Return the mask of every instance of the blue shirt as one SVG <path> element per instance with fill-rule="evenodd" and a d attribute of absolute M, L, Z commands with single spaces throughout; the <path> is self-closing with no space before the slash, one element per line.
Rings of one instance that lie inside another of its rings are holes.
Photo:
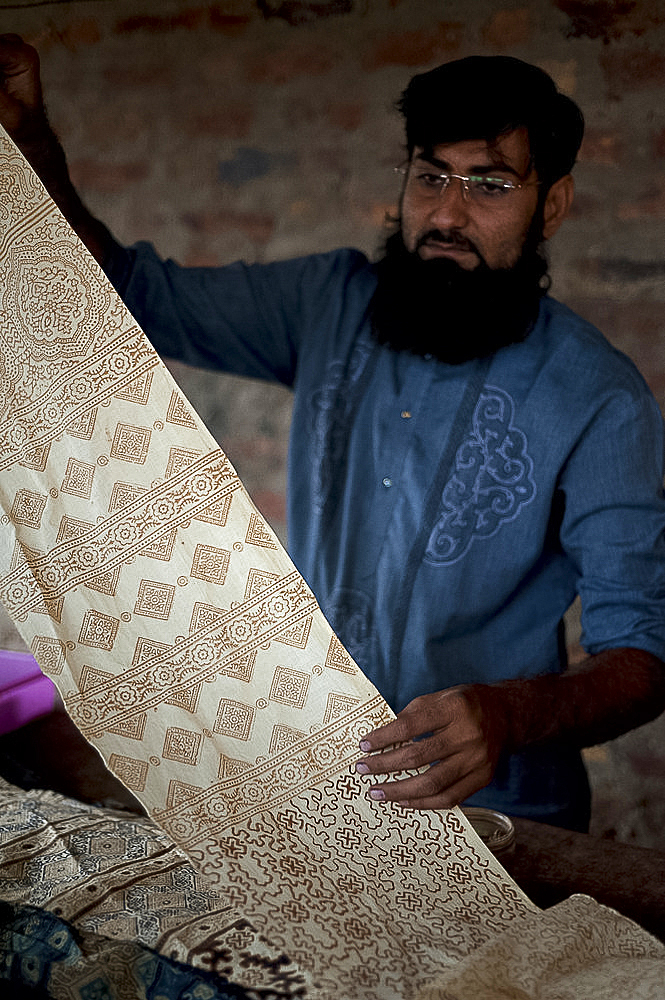
<path fill-rule="evenodd" d="M 418 695 L 460 683 L 489 682 L 563 670 L 566 664 L 561 618 L 577 593 L 582 601 L 583 646 L 590 654 L 621 646 L 638 647 L 665 659 L 665 528 L 663 420 L 637 368 L 589 324 L 550 297 L 543 299 L 537 323 L 525 342 L 501 349 L 488 362 L 474 361 L 454 366 L 375 345 L 367 314 L 376 279 L 374 268 L 359 251 L 343 250 L 270 264 L 187 269 L 160 260 L 146 243 L 129 250 L 118 249 L 108 263 L 108 273 L 160 354 L 196 365 L 282 382 L 295 391 L 289 457 L 288 510 L 289 552 L 343 643 L 396 712 Z M 492 784 L 471 800 L 516 815 L 583 827 L 589 804 L 588 785 L 578 752 L 561 744 L 533 748 L 504 759 Z"/>

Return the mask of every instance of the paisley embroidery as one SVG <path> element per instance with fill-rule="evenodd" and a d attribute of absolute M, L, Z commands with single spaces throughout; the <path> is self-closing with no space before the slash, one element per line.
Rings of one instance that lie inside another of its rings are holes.
<path fill-rule="evenodd" d="M 533 476 L 533 461 L 528 453 L 526 435 L 513 424 L 514 402 L 506 392 L 495 387 L 486 386 L 475 408 L 470 432 L 457 450 L 454 469 L 444 488 L 436 523 L 429 538 L 424 560 L 431 564 L 449 565 L 463 557 L 475 539 L 492 537 L 504 523 L 512 521 L 536 497 L 536 486 Z"/>

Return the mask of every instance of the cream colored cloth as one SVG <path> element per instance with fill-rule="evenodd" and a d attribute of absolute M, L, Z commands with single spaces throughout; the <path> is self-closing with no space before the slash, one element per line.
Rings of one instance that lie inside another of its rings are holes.
<path fill-rule="evenodd" d="M 106 973 L 112 982 L 114 998 L 138 999 L 126 946 L 127 941 L 150 948 L 193 969 L 228 977 L 230 969 L 242 967 L 245 988 L 264 991 L 287 1000 L 303 998 L 304 978 L 300 969 L 264 938 L 244 919 L 235 915 L 214 890 L 208 887 L 187 859 L 153 821 L 142 816 L 74 801 L 52 791 L 35 790 L 26 792 L 0 779 L 0 900 L 20 906 L 30 906 L 49 911 L 75 928 L 84 960 L 76 971 L 65 961 L 49 983 L 49 996 L 71 1000 L 92 991 L 100 971 L 100 951 L 113 956 Z M 2 947 L 0 943 L 0 997 L 3 993 Z M 204 993 L 195 1000 L 206 1000 Z"/>
<path fill-rule="evenodd" d="M 234 470 L 186 401 L 127 310 L 7 137 L 0 136 L 0 166 L 4 188 L 0 211 L 0 316 L 2 340 L 0 391 L 1 599 L 45 673 L 55 681 L 73 721 L 224 900 L 308 971 L 319 995 L 385 999 L 403 997 L 534 908 L 480 842 L 459 811 L 414 813 L 371 801 L 353 767 L 362 735 L 393 716 L 333 634 L 307 586 L 246 494 Z"/>
<path fill-rule="evenodd" d="M 194 969 L 228 976 L 230 969 L 242 968 L 245 988 L 285 1000 L 310 997 L 301 969 L 255 931 L 245 918 L 237 917 L 161 830 L 148 818 L 75 802 L 50 791 L 23 792 L 0 779 L 0 900 L 48 909 L 74 926 L 82 954 L 74 969 L 69 962 L 56 965 L 48 987 L 55 1000 L 84 996 L 103 974 L 117 995 L 136 997 L 134 970 L 136 953 L 126 943 L 149 947 Z M 507 929 L 452 966 L 442 968 L 434 982 L 419 993 L 420 1000 L 663 1000 L 665 976 L 665 946 L 625 918 L 585 897 L 576 896 L 542 913 L 530 913 L 509 923 Z M 338 1000 L 353 1000 L 362 993 L 339 992 Z"/>
<path fill-rule="evenodd" d="M 435 984 L 419 993 L 418 1000 L 662 1000 L 665 995 L 665 946 L 628 919 L 584 896 L 577 895 L 535 916 L 531 914 L 512 923 L 505 933 L 480 948 L 451 971 L 442 974 Z"/>
<path fill-rule="evenodd" d="M 385 1000 L 415 997 L 481 996 L 472 992 L 423 992 L 477 954 L 495 954 L 503 970 L 513 959 L 505 940 L 562 944 L 559 925 L 543 934 L 544 920 L 482 844 L 459 811 L 418 813 L 371 801 L 353 767 L 362 735 L 392 717 L 389 709 L 334 636 L 308 588 L 247 496 L 235 472 L 180 392 L 92 258 L 67 225 L 5 133 L 0 134 L 0 326 L 0 597 L 45 673 L 54 680 L 75 723 L 193 865 L 231 917 L 246 920 L 298 964 L 312 1000 Z M 241 985 L 248 971 L 238 959 L 229 973 Z M 491 993 L 482 996 L 554 997 L 555 993 Z"/>

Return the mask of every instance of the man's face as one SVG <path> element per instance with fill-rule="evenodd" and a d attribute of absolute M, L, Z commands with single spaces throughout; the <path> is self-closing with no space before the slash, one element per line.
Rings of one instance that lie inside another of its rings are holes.
<path fill-rule="evenodd" d="M 405 248 L 425 260 L 447 258 L 456 262 L 462 270 L 473 271 L 483 262 L 492 270 L 511 268 L 519 259 L 538 205 L 538 188 L 535 173 L 531 168 L 527 129 L 519 128 L 505 135 L 490 146 L 485 140 L 472 140 L 438 145 L 426 151 L 421 147 L 415 148 L 407 175 L 400 208 L 402 234 Z M 477 198 L 465 193 L 460 179 L 452 178 L 445 190 L 438 194 L 427 189 L 429 171 L 433 177 L 442 172 L 467 176 L 486 176 L 524 185 L 499 197 Z"/>

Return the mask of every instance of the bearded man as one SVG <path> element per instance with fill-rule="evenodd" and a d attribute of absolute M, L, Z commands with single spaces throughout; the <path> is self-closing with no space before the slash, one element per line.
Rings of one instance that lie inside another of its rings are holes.
<path fill-rule="evenodd" d="M 396 720 L 363 739 L 357 771 L 378 776 L 369 795 L 415 809 L 446 808 L 463 801 L 581 830 L 589 823 L 589 790 L 579 748 L 609 739 L 658 715 L 665 704 L 665 519 L 662 417 L 640 374 L 594 328 L 549 296 L 544 246 L 568 215 L 573 196 L 572 170 L 584 131 L 581 112 L 540 69 L 508 57 L 464 58 L 412 78 L 399 103 L 407 127 L 399 219 L 377 264 L 349 249 L 270 264 L 187 269 L 159 258 L 147 243 L 123 249 L 82 206 L 67 176 L 65 162 L 42 109 L 37 54 L 14 35 L 0 40 L 0 119 L 41 175 L 48 189 L 108 274 L 160 353 L 191 364 L 282 382 L 294 390 L 288 493 L 290 553 L 344 644 L 396 712 Z M 581 599 L 586 660 L 570 668 L 566 660 L 562 617 L 576 595 Z"/>

